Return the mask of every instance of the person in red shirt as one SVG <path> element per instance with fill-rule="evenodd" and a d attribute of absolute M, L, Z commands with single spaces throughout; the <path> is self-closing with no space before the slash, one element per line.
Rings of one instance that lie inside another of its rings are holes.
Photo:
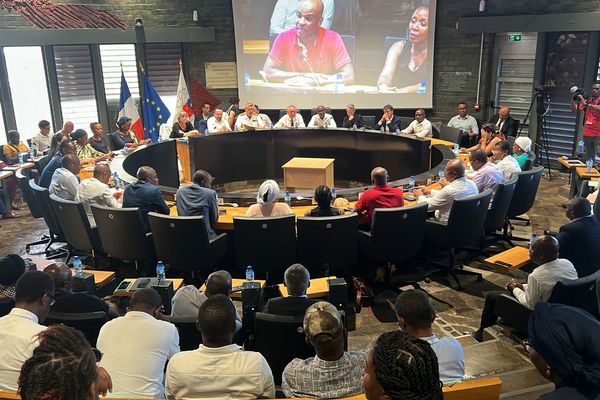
<path fill-rule="evenodd" d="M 591 88 L 591 95 L 588 99 L 584 99 L 581 95 L 579 96 L 571 102 L 571 111 L 585 110 L 585 121 L 584 125 L 583 138 L 585 145 L 585 159 L 587 160 L 591 158 L 595 164 L 596 149 L 600 136 L 600 81 L 595 81 Z"/>
<path fill-rule="evenodd" d="M 404 205 L 402 188 L 397 188 L 388 186 L 389 176 L 385 168 L 377 167 L 371 171 L 371 182 L 374 186 L 363 193 L 355 205 L 354 211 L 359 214 L 359 224 L 371 226 L 373 211 L 376 208 L 388 208 L 401 207 Z"/>

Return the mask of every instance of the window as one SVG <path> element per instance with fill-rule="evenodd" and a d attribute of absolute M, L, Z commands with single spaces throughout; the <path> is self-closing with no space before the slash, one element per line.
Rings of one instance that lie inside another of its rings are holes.
<path fill-rule="evenodd" d="M 98 120 L 98 116 L 92 68 L 89 47 L 85 45 L 78 45 L 76 46 L 54 46 L 54 53 L 62 112 L 63 121 L 72 121 L 76 128 L 80 128 L 89 131 L 89 124 Z"/>
<path fill-rule="evenodd" d="M 135 48 L 133 44 L 119 44 L 117 45 L 100 45 L 100 52 L 103 75 L 109 118 L 112 122 L 116 122 L 116 117 L 118 113 L 118 102 L 120 97 L 121 75 L 121 66 L 130 91 L 135 103 L 139 103 L 139 95 L 140 91 L 139 87 L 137 71 Z M 108 131 L 116 129 L 114 124 Z"/>
<path fill-rule="evenodd" d="M 3 114 L 2 105 L 0 102 L 0 143 L 3 143 L 7 141 L 6 130 L 5 128 Z"/>
<path fill-rule="evenodd" d="M 179 62 L 182 57 L 181 43 L 151 43 L 145 45 L 146 69 L 147 75 L 153 85 L 156 89 L 164 103 L 172 114 L 167 123 L 169 125 L 173 124 L 175 113 L 177 89 L 180 69 Z"/>
<path fill-rule="evenodd" d="M 17 129 L 20 133 L 23 141 L 34 136 L 39 130 L 37 123 L 42 119 L 51 120 L 51 112 L 41 47 L 36 46 L 28 47 L 5 47 L 4 52 L 8 74 L 9 83 L 15 114 Z"/>

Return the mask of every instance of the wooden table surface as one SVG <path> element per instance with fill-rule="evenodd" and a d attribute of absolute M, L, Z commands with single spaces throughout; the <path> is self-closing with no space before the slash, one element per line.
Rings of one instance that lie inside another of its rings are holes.
<path fill-rule="evenodd" d="M 307 290 L 307 297 L 312 298 L 323 297 L 329 293 L 329 288 L 328 281 L 331 279 L 336 279 L 336 276 L 330 276 L 328 277 L 318 278 L 310 280 L 310 285 Z M 283 298 L 288 296 L 287 287 L 282 283 L 278 284 L 278 288 Z"/>
<path fill-rule="evenodd" d="M 530 261 L 529 253 L 529 249 L 524 247 L 516 246 L 503 252 L 497 254 L 484 260 L 484 264 L 489 266 L 506 270 L 517 269 L 527 265 Z M 511 266 L 505 265 L 497 264 L 497 261 L 501 261 L 510 265 Z"/>
<path fill-rule="evenodd" d="M 3 168 L 4 171 L 15 171 L 21 168 L 25 169 L 29 169 L 35 167 L 35 163 L 31 162 L 24 162 L 26 163 L 18 164 L 14 164 Z"/>
<path fill-rule="evenodd" d="M 592 168 L 591 172 L 586 171 L 587 167 L 575 167 L 576 171 L 579 177 L 583 179 L 597 178 L 600 177 L 600 174 L 596 168 Z"/>
<path fill-rule="evenodd" d="M 9 170 L 2 170 L 4 171 L 0 171 L 0 180 L 3 179 L 7 178 L 13 175 L 14 174 L 13 171 Z"/>
<path fill-rule="evenodd" d="M 561 157 L 557 157 L 558 162 L 568 169 L 573 169 L 576 167 L 586 165 L 575 157 L 568 158 L 570 157 L 559 156 Z M 573 161 L 576 161 L 577 162 L 573 162 Z"/>

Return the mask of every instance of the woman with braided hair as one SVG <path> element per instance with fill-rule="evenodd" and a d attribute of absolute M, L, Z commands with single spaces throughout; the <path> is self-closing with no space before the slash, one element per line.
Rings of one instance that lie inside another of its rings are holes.
<path fill-rule="evenodd" d="M 96 365 L 96 354 L 92 349 L 83 334 L 76 329 L 62 325 L 52 325 L 38 335 L 40 343 L 31 356 L 23 365 L 19 379 L 19 393 L 22 400 L 90 400 L 97 399 L 99 394 L 105 395 L 107 390 L 112 390 L 112 384 L 106 371 Z"/>
<path fill-rule="evenodd" d="M 368 400 L 439 400 L 443 399 L 442 385 L 439 379 L 438 364 L 436 356 L 428 343 L 412 336 L 400 330 L 382 333 L 376 341 L 375 345 L 369 352 L 362 378 L 362 383 Z"/>

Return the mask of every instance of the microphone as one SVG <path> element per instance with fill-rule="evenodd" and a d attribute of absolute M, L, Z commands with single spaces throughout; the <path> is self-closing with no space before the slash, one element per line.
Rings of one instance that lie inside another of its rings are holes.
<path fill-rule="evenodd" d="M 300 42 L 298 42 L 299 47 L 301 48 L 301 52 L 300 57 L 303 62 L 307 65 L 317 86 L 320 87 L 320 83 L 318 79 L 315 75 L 314 71 L 311 65 L 308 60 L 308 51 L 305 45 Z"/>

